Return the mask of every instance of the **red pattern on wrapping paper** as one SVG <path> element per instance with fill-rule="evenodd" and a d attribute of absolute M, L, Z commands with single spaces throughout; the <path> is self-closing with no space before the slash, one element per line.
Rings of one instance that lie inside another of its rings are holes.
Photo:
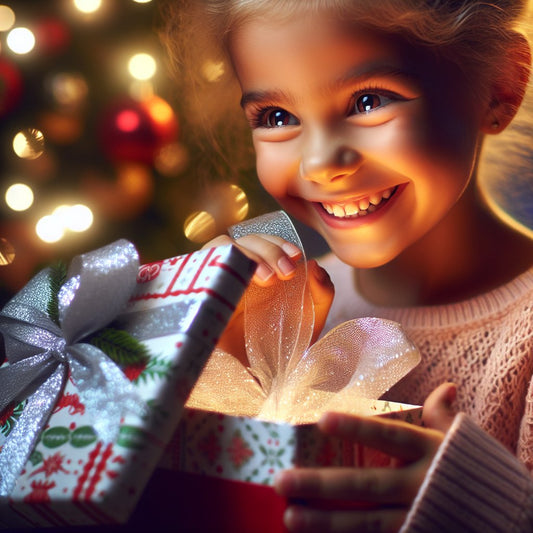
<path fill-rule="evenodd" d="M 86 499 L 90 499 L 95 491 L 97 485 L 101 479 L 107 462 L 112 454 L 112 448 L 113 446 L 111 442 L 110 444 L 108 444 L 103 453 L 100 461 L 97 467 L 94 475 L 91 481 L 89 486 L 86 491 L 85 496 Z"/>
<path fill-rule="evenodd" d="M 13 414 L 14 412 L 15 406 L 10 404 L 6 409 L 2 415 L 0 412 L 0 427 L 2 427 Z"/>
<path fill-rule="evenodd" d="M 159 276 L 164 261 L 160 261 L 141 266 L 138 272 L 137 279 L 137 283 L 146 283 L 155 279 Z"/>
<path fill-rule="evenodd" d="M 335 460 L 337 456 L 337 453 L 329 439 L 324 442 L 324 444 L 317 454 L 316 459 L 317 463 L 322 466 L 329 466 L 333 465 Z"/>
<path fill-rule="evenodd" d="M 205 293 L 218 300 L 234 312 L 236 306 L 230 302 L 220 294 L 210 288 L 204 287 L 195 288 L 195 285 L 206 266 L 214 266 L 223 269 L 228 272 L 243 285 L 247 284 L 243 277 L 233 269 L 227 265 L 219 261 L 220 255 L 212 257 L 217 248 L 211 248 L 203 259 L 199 268 L 195 270 L 195 274 L 187 287 L 183 289 L 174 289 L 175 285 L 193 254 L 182 256 L 176 260 L 181 259 L 181 263 L 178 268 L 168 286 L 165 290 L 160 293 L 146 293 L 131 297 L 131 301 L 144 300 L 160 298 L 166 298 L 170 296 L 175 296 Z"/>
<path fill-rule="evenodd" d="M 75 393 L 74 394 L 68 393 L 62 395 L 58 401 L 54 409 L 53 413 L 57 413 L 59 411 L 64 408 L 68 408 L 69 414 L 73 415 L 77 413 L 84 414 L 85 412 L 85 407 L 83 403 L 82 404 L 79 398 L 79 395 Z"/>
<path fill-rule="evenodd" d="M 253 450 L 249 447 L 247 442 L 243 438 L 240 432 L 237 432 L 233 437 L 227 450 L 230 459 L 232 463 L 235 467 L 239 468 L 249 460 L 254 454 Z"/>
<path fill-rule="evenodd" d="M 38 481 L 34 480 L 31 483 L 32 492 L 25 496 L 23 501 L 26 503 L 35 503 L 50 502 L 50 497 L 48 491 L 56 486 L 56 483 L 53 481 Z"/>
<path fill-rule="evenodd" d="M 59 452 L 56 453 L 44 459 L 43 460 L 43 465 L 31 473 L 28 477 L 31 477 L 40 473 L 44 472 L 45 476 L 48 477 L 60 471 L 64 473 L 69 474 L 70 472 L 63 468 L 62 464 L 65 458 L 66 457 Z"/>
<path fill-rule="evenodd" d="M 83 488 L 83 486 L 89 477 L 89 473 L 93 466 L 102 446 L 102 442 L 98 442 L 94 449 L 91 452 L 88 457 L 88 461 L 84 466 L 82 474 L 78 479 L 78 483 L 75 487 L 73 494 L 73 499 L 75 500 L 79 499 Z"/>
<path fill-rule="evenodd" d="M 148 362 L 142 362 L 136 363 L 129 365 L 122 369 L 123 372 L 127 378 L 131 382 L 135 381 L 146 368 Z"/>
<path fill-rule="evenodd" d="M 220 454 L 222 450 L 221 446 L 219 444 L 217 437 L 214 432 L 210 432 L 206 437 L 199 442 L 198 448 L 207 459 L 210 463 L 214 463 L 217 458 Z"/>

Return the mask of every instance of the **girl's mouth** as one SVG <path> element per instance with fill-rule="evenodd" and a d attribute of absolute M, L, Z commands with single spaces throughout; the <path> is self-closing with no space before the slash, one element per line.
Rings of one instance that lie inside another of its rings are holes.
<path fill-rule="evenodd" d="M 323 209 L 330 215 L 340 219 L 352 219 L 362 217 L 374 212 L 383 206 L 394 194 L 398 187 L 395 187 L 386 189 L 361 199 L 340 203 L 324 202 L 320 203 Z"/>

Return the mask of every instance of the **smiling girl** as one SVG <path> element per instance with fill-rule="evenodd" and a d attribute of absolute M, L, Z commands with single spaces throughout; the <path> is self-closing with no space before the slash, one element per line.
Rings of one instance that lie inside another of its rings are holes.
<path fill-rule="evenodd" d="M 261 184 L 285 210 L 320 233 L 332 251 L 321 262 L 337 289 L 327 320 L 328 328 L 351 318 L 371 315 L 399 321 L 422 353 L 422 363 L 387 395 L 392 400 L 424 404 L 425 429 L 391 421 L 327 414 L 320 423 L 322 430 L 379 448 L 400 458 L 403 466 L 396 469 L 295 469 L 281 473 L 275 485 L 280 493 L 296 500 L 286 511 L 285 522 L 290 531 L 533 531 L 533 483 L 528 470 L 533 468 L 533 240 L 505 224 L 488 209 L 478 190 L 478 167 L 485 136 L 501 133 L 514 118 L 527 88 L 531 59 L 528 42 L 517 30 L 518 21 L 527 19 L 527 1 L 510 0 L 488 3 L 475 0 L 273 0 L 168 2 L 167 40 L 188 82 L 208 59 L 224 63 L 225 75 L 221 81 L 193 84 L 196 101 L 213 129 L 226 125 L 233 147 L 239 131 L 235 104 L 240 104 L 252 135 L 257 172 Z M 253 235 L 239 239 L 236 244 L 259 264 L 254 281 L 267 286 L 275 277 L 290 279 L 300 252 L 278 237 Z M 332 299 L 331 285 L 323 270 L 312 262 L 310 283 L 321 327 Z M 375 505 L 364 509 L 322 509 L 317 499 L 368 501 Z M 222 342 L 237 342 L 237 327 L 232 327 Z M 203 99 L 204 89 L 217 91 L 216 100 Z M 223 96 L 226 82 L 239 96 Z M 227 243 L 229 238 L 223 235 L 208 245 Z M 459 413 L 454 417 L 450 406 L 453 401 Z"/>

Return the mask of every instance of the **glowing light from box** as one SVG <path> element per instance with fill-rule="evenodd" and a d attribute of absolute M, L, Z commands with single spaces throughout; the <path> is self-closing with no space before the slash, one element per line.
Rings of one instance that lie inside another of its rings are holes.
<path fill-rule="evenodd" d="M 37 159 L 44 151 L 44 134 L 39 130 L 34 128 L 30 128 L 19 132 L 14 136 L 12 144 L 13 149 L 17 156 L 23 159 Z"/>
<path fill-rule="evenodd" d="M 142 4 L 151 2 L 153 0 L 132 0 L 136 3 Z"/>
<path fill-rule="evenodd" d="M 12 244 L 8 240 L 4 238 L 0 238 L 0 266 L 5 266 L 11 264 L 14 260 L 16 255 L 15 250 Z"/>
<path fill-rule="evenodd" d="M 24 211 L 30 208 L 34 200 L 34 195 L 33 191 L 29 186 L 22 183 L 16 183 L 7 188 L 5 195 L 5 201 L 9 208 L 15 211 Z"/>
<path fill-rule="evenodd" d="M 14 25 L 15 21 L 15 14 L 9 6 L 5 5 L 0 5 L 0 31 L 7 31 L 11 29 Z"/>
<path fill-rule="evenodd" d="M 35 230 L 38 237 L 43 241 L 47 243 L 52 243 L 57 242 L 63 238 L 65 231 L 59 218 L 52 215 L 46 215 L 37 222 Z"/>
<path fill-rule="evenodd" d="M 184 233 L 187 239 L 196 243 L 204 243 L 216 236 L 216 222 L 212 215 L 205 211 L 198 211 L 200 212 L 195 212 L 189 215 L 185 221 L 184 226 Z"/>
<path fill-rule="evenodd" d="M 76 9 L 83 13 L 93 13 L 97 11 L 101 7 L 102 1 L 100 0 L 74 0 L 73 2 Z"/>
<path fill-rule="evenodd" d="M 33 33 L 30 29 L 23 27 L 18 27 L 12 29 L 8 34 L 6 40 L 7 45 L 10 50 L 17 54 L 23 55 L 32 51 L 35 45 L 35 37 Z"/>
<path fill-rule="evenodd" d="M 155 75 L 157 68 L 156 62 L 152 56 L 146 53 L 138 53 L 131 57 L 128 63 L 128 69 L 131 76 L 138 80 L 149 80 Z"/>

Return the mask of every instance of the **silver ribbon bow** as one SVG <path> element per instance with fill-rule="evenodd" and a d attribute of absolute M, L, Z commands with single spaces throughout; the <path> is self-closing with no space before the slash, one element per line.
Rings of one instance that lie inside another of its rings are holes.
<path fill-rule="evenodd" d="M 48 316 L 47 307 L 52 295 L 48 269 L 41 272 L 7 303 L 0 313 L 0 331 L 4 337 L 8 364 L 0 368 L 0 413 L 9 405 L 28 399 L 23 412 L 0 452 L 0 497 L 6 497 L 12 492 L 19 476 L 49 418 L 70 374 L 99 438 L 107 443 L 117 439 L 122 415 L 128 410 L 140 416 L 146 415 L 148 408 L 133 386 L 116 364 L 99 349 L 80 340 L 106 326 L 123 310 L 135 287 L 139 263 L 138 255 L 133 245 L 124 239 L 74 258 L 67 273 L 67 281 L 58 292 L 60 327 Z"/>

